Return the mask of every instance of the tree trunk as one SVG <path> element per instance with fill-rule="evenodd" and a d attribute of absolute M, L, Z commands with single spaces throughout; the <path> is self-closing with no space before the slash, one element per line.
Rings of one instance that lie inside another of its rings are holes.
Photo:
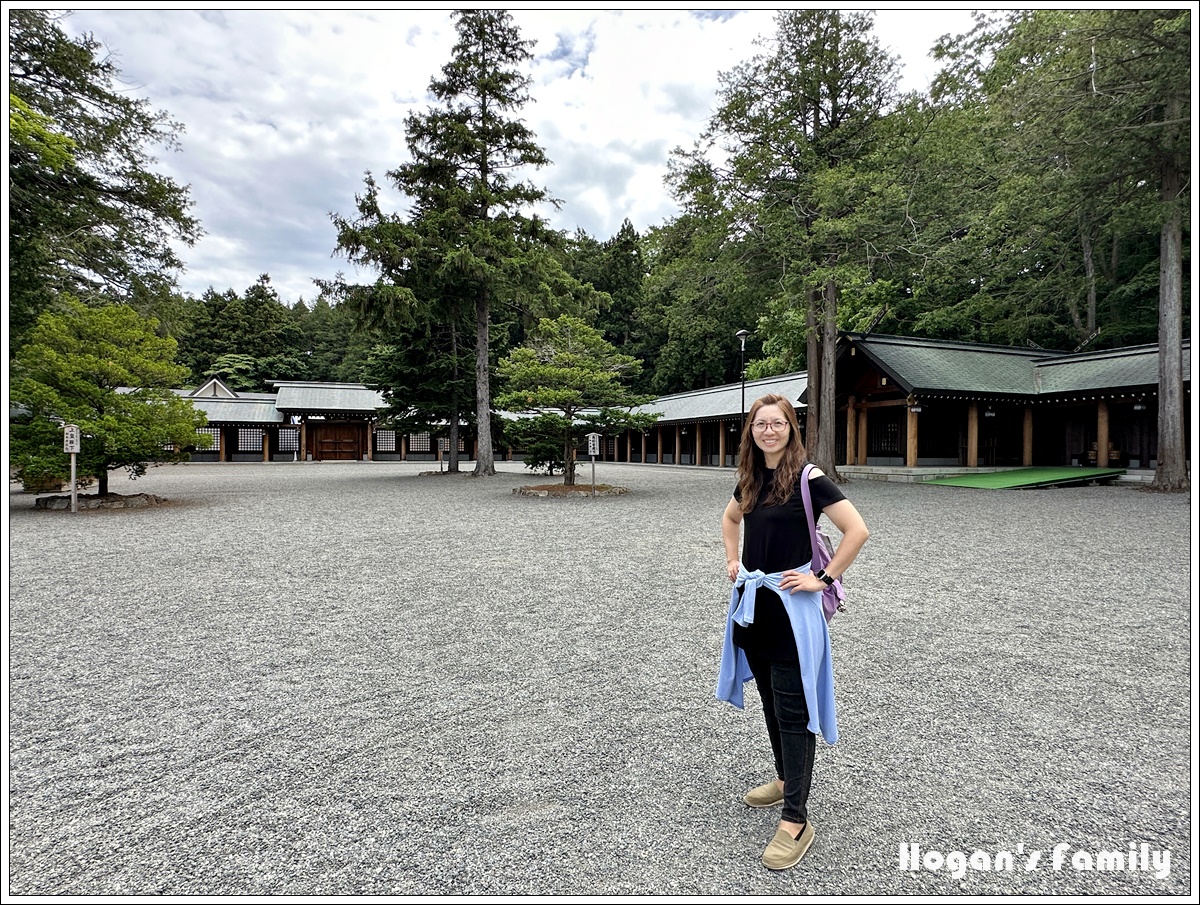
<path fill-rule="evenodd" d="M 831 480 L 840 483 L 844 480 L 836 471 L 836 382 L 835 378 L 836 362 L 838 289 L 834 281 L 828 280 L 825 290 L 825 303 L 822 315 L 822 331 L 820 405 L 819 423 L 821 427 L 818 438 L 815 461 Z"/>
<path fill-rule="evenodd" d="M 564 486 L 575 486 L 576 466 L 575 446 L 572 442 L 571 428 L 568 427 L 564 441 Z"/>
<path fill-rule="evenodd" d="M 1181 177 L 1177 159 L 1171 150 L 1163 152 L 1161 184 L 1161 197 L 1166 209 L 1160 242 L 1160 297 L 1158 343 L 1159 350 L 1158 435 L 1157 466 L 1152 488 L 1159 491 L 1185 492 L 1190 489 L 1183 428 L 1182 355 L 1182 245 L 1179 201 Z M 1179 118 L 1179 105 L 1176 95 L 1167 104 L 1167 119 Z"/>
<path fill-rule="evenodd" d="M 449 414 L 449 418 L 447 471 L 456 474 L 459 470 L 459 447 L 460 433 L 457 408 L 455 406 Z"/>
<path fill-rule="evenodd" d="M 805 441 L 810 460 L 819 437 L 820 430 L 819 413 L 819 397 L 821 385 L 821 367 L 818 318 L 817 313 L 819 293 L 811 290 L 808 295 L 806 314 L 806 360 L 808 405 L 806 410 Z"/>
<path fill-rule="evenodd" d="M 1096 328 L 1096 312 L 1097 290 L 1096 285 L 1097 279 L 1092 240 L 1085 227 L 1081 232 L 1082 239 L 1087 290 L 1086 332 L 1084 338 L 1091 335 Z"/>
<path fill-rule="evenodd" d="M 108 495 L 109 491 L 109 473 L 107 469 L 101 469 L 97 477 L 97 494 L 102 497 Z"/>
<path fill-rule="evenodd" d="M 1082 343 L 1095 330 L 1096 314 L 1096 287 L 1097 277 L 1094 250 L 1088 223 L 1081 216 L 1078 225 L 1082 251 L 1082 256 L 1085 274 L 1086 314 L 1086 323 L 1080 313 L 1073 293 L 1067 293 L 1068 312 L 1078 339 Z"/>
<path fill-rule="evenodd" d="M 449 416 L 449 452 L 448 471 L 454 473 L 459 472 L 459 433 L 460 407 L 458 389 L 459 370 L 457 344 L 457 325 L 452 314 L 450 323 L 451 337 L 452 372 L 451 406 Z"/>
<path fill-rule="evenodd" d="M 487 289 L 481 289 L 476 299 L 476 380 L 478 453 L 473 474 L 477 476 L 492 476 L 496 474 L 493 456 L 491 425 L 489 358 L 490 347 L 489 332 L 490 307 Z"/>

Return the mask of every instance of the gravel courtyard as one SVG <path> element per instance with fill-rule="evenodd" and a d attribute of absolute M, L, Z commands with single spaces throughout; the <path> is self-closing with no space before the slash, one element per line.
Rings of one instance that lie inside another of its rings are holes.
<path fill-rule="evenodd" d="M 9 894 L 385 895 L 389 894 L 698 895 L 1017 893 L 1183 894 L 1191 890 L 1189 499 L 1120 486 L 998 491 L 854 481 L 844 487 L 874 533 L 846 582 L 852 608 L 832 625 L 841 739 L 833 748 L 820 741 L 810 806 L 817 842 L 797 869 L 773 874 L 758 862 L 779 814 L 743 806 L 743 791 L 771 778 L 770 750 L 752 684 L 742 713 L 712 697 L 729 592 L 718 523 L 734 482 L 730 470 L 599 464 L 597 480 L 629 487 L 629 495 L 565 501 L 512 495 L 514 486 L 545 481 L 507 463 L 495 479 L 423 475 L 414 463 L 186 465 L 156 469 L 133 485 L 116 475 L 114 492 L 154 492 L 172 503 L 153 509 L 77 513 L 33 511 L 33 496 L 10 493 L 9 582 Z"/>

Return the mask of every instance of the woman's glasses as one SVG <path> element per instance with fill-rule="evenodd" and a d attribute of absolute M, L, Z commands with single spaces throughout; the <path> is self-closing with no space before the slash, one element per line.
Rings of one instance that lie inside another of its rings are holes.
<path fill-rule="evenodd" d="M 757 420 L 751 423 L 752 430 L 757 433 L 761 433 L 769 427 L 775 432 L 781 432 L 788 427 L 788 422 L 781 420 L 769 421 Z"/>

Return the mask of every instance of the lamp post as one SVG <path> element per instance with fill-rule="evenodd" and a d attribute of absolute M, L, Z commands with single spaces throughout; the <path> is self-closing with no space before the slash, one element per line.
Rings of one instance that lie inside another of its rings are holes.
<path fill-rule="evenodd" d="M 749 331 L 742 329 L 735 334 L 740 342 L 740 367 L 741 389 L 741 426 L 744 430 L 745 414 L 745 386 L 744 355 L 746 338 L 750 335 Z"/>

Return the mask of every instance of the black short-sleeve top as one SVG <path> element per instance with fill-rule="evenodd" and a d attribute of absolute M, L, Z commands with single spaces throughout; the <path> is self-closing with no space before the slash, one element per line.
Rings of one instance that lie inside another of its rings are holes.
<path fill-rule="evenodd" d="M 747 571 L 760 570 L 767 574 L 785 571 L 808 563 L 813 555 L 799 477 L 789 501 L 781 505 L 768 506 L 765 501 L 774 483 L 774 470 L 768 469 L 756 506 L 744 516 L 743 544 L 741 562 Z M 734 625 L 733 642 L 741 647 L 775 659 L 795 660 L 797 656 L 793 632 L 782 602 L 774 592 L 764 586 L 757 595 L 755 621 L 749 626 Z M 819 520 L 823 508 L 845 499 L 844 493 L 826 475 L 810 478 L 810 491 L 814 513 Z M 740 500 L 740 492 L 735 488 L 734 498 Z"/>

